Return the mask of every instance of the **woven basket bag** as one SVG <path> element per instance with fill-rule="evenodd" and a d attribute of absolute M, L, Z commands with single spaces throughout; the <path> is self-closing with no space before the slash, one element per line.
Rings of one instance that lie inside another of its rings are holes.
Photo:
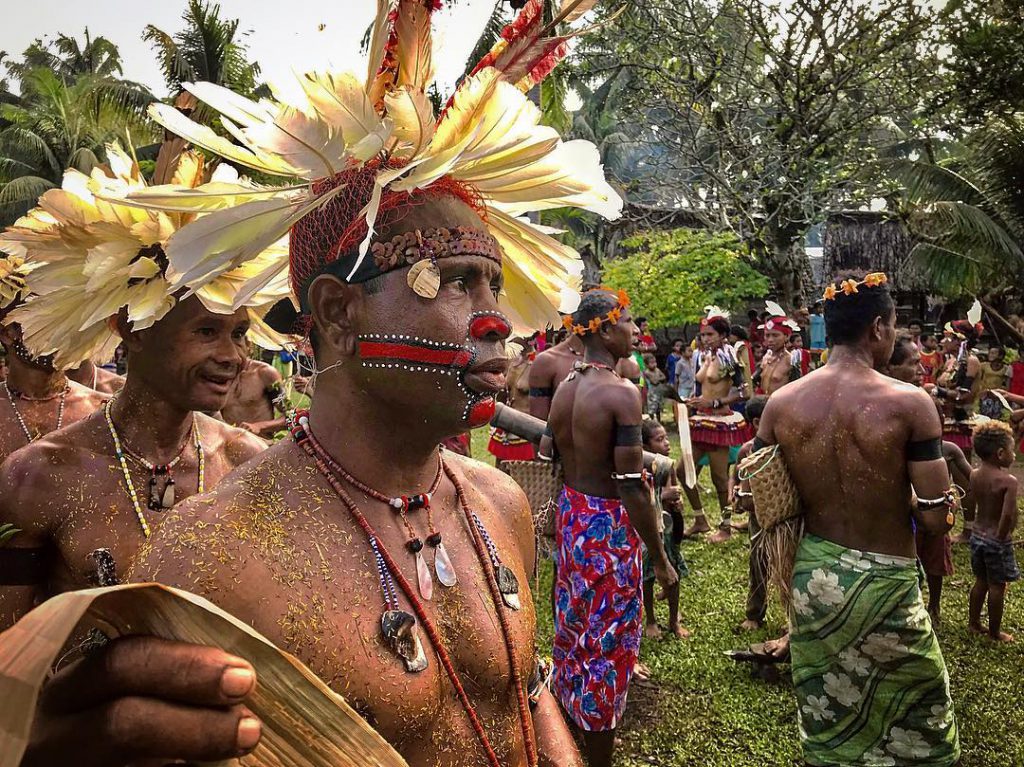
<path fill-rule="evenodd" d="M 803 535 L 804 521 L 798 493 L 778 445 L 771 445 L 756 451 L 741 462 L 738 473 L 740 479 L 749 482 L 754 504 L 754 512 L 761 529 L 758 535 L 759 540 L 751 542 L 762 550 L 766 561 L 769 580 L 778 590 L 784 607 L 789 611 L 791 604 L 791 583 L 797 548 Z"/>

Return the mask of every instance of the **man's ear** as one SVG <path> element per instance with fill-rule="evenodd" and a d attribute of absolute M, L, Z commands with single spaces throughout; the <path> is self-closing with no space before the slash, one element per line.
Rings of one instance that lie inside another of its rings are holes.
<path fill-rule="evenodd" d="M 355 318 L 365 296 L 362 286 L 346 284 L 333 275 L 323 274 L 314 279 L 308 290 L 308 296 L 313 325 L 316 330 L 318 341 L 321 346 L 329 346 L 337 356 L 355 356 L 358 337 L 355 328 Z"/>
<path fill-rule="evenodd" d="M 121 337 L 125 347 L 130 352 L 137 352 L 142 345 L 141 332 L 133 329 L 128 319 L 127 306 L 120 310 L 118 314 L 112 316 L 107 319 L 107 323 L 110 330 Z"/>
<path fill-rule="evenodd" d="M 882 316 L 877 316 L 873 321 L 871 326 L 872 340 L 880 340 L 883 336 L 882 327 L 884 320 Z"/>

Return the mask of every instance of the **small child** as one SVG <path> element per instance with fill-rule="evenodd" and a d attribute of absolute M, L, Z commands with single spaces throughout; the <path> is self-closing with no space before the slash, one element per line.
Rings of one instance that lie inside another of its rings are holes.
<path fill-rule="evenodd" d="M 970 541 L 972 571 L 977 577 L 969 598 L 969 629 L 980 634 L 986 633 L 981 623 L 981 611 L 987 595 L 988 609 L 988 636 L 997 642 L 1013 642 L 1013 636 L 1000 630 L 1007 584 L 1020 579 L 1020 575 L 1013 551 L 1012 536 L 1017 523 L 1017 503 L 1018 481 L 1007 471 L 1015 459 L 1015 448 L 1012 430 L 1004 422 L 992 420 L 978 425 L 973 431 L 974 449 L 982 463 L 971 475 L 971 487 L 978 508 Z"/>
<path fill-rule="evenodd" d="M 677 391 L 681 399 L 685 401 L 694 395 L 695 389 L 695 371 L 693 365 L 693 358 L 694 350 L 692 346 L 686 345 L 683 349 L 681 358 L 676 362 L 675 379 Z"/>
<path fill-rule="evenodd" d="M 645 368 L 643 374 L 647 382 L 647 413 L 656 420 L 660 421 L 664 398 L 663 385 L 666 381 L 666 374 L 658 368 L 655 356 L 649 353 L 644 355 Z"/>
<path fill-rule="evenodd" d="M 679 507 L 680 489 L 676 481 L 674 465 L 671 460 L 659 461 L 654 466 L 654 506 L 660 517 L 664 547 L 669 560 L 680 578 L 688 574 L 688 568 L 681 551 L 683 521 Z M 646 620 L 645 635 L 652 638 L 660 636 L 661 631 L 657 625 L 654 609 L 654 593 L 655 577 L 649 554 L 645 550 L 643 558 L 643 598 Z M 667 432 L 661 424 L 652 419 L 645 419 L 642 424 L 643 449 L 664 456 L 669 456 L 670 448 Z M 665 591 L 669 609 L 669 631 L 677 637 L 686 639 L 691 633 L 679 624 L 679 587 L 678 583 Z M 671 510 L 666 513 L 663 507 L 667 507 Z M 664 521 L 667 515 L 668 523 Z"/>
<path fill-rule="evenodd" d="M 767 609 L 767 579 L 766 562 L 759 538 L 760 529 L 756 517 L 748 481 L 741 482 L 738 475 L 738 464 L 753 452 L 754 441 L 750 440 L 741 447 L 730 476 L 729 496 L 735 509 L 746 512 L 748 516 L 747 528 L 751 538 L 748 569 L 748 592 L 745 615 L 745 620 L 739 625 L 739 631 L 751 631 L 763 627 Z M 756 434 L 763 411 L 767 403 L 767 397 L 759 395 L 750 399 L 746 404 L 744 416 Z"/>

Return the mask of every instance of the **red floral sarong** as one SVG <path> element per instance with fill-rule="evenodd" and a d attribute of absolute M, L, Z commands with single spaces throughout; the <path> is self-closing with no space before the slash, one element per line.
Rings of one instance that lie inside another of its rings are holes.
<path fill-rule="evenodd" d="M 588 496 L 566 486 L 559 497 L 556 525 L 557 560 L 553 690 L 565 710 L 578 726 L 587 731 L 613 730 L 621 720 L 625 708 L 629 684 L 638 655 L 641 635 L 641 571 L 640 540 L 630 523 L 626 509 L 620 500 Z"/>

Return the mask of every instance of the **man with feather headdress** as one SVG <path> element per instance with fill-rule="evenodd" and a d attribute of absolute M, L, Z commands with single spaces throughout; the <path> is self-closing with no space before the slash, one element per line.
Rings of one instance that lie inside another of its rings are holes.
<path fill-rule="evenodd" d="M 163 247 L 169 236 L 196 216 L 131 208 L 117 202 L 126 194 L 147 188 L 136 162 L 114 144 L 107 149 L 107 162 L 88 175 L 67 170 L 61 188 L 45 192 L 38 206 L 0 236 L 0 247 L 33 265 L 24 278 L 29 298 L 5 316 L 4 337 L 17 332 L 29 354 L 45 356 L 53 370 L 63 371 L 91 359 L 108 358 L 118 344 L 125 343 L 131 364 L 123 390 L 112 400 L 89 394 L 90 415 L 83 418 L 77 384 L 69 384 L 65 413 L 78 416 L 73 425 L 35 441 L 11 455 L 0 470 L 0 520 L 20 530 L 0 552 L 0 628 L 9 625 L 39 601 L 56 593 L 96 584 L 95 549 L 107 549 L 106 581 L 113 577 L 109 565 L 125 569 L 170 506 L 188 496 L 212 487 L 226 474 L 264 448 L 259 438 L 202 414 L 220 410 L 246 357 L 245 335 L 253 331 L 269 345 L 281 339 L 261 323 L 263 314 L 289 291 L 283 279 L 262 289 L 244 308 L 224 303 L 225 290 L 249 277 L 248 265 L 223 276 L 189 297 L 172 286 Z M 172 188 L 247 192 L 226 167 L 205 187 L 204 161 L 197 154 L 187 153 L 181 156 Z"/>
<path fill-rule="evenodd" d="M 488 423 L 508 365 L 503 342 L 513 333 L 557 323 L 560 311 L 575 310 L 581 265 L 578 255 L 519 216 L 552 207 L 575 206 L 617 217 L 622 202 L 604 180 L 596 148 L 585 142 L 562 142 L 525 95 L 563 55 L 567 38 L 552 34 L 557 23 L 573 21 L 594 3 L 569 0 L 546 24 L 541 0 L 530 0 L 483 63 L 466 78 L 437 118 L 424 91 L 432 80 L 430 21 L 434 0 L 381 0 L 366 82 L 346 74 L 306 74 L 301 99 L 252 102 L 206 82 L 186 86 L 216 111 L 238 143 L 228 142 L 169 108 L 154 108 L 155 119 L 193 142 L 238 163 L 302 182 L 226 204 L 222 194 L 149 192 L 132 195 L 135 204 L 167 211 L 211 211 L 170 238 L 166 250 L 180 287 L 198 291 L 225 271 L 241 267 L 286 233 L 291 254 L 237 287 L 234 306 L 282 274 L 290 279 L 299 310 L 288 326 L 308 332 L 317 364 L 311 408 L 291 419 L 291 438 L 273 446 L 214 490 L 170 512 L 133 573 L 205 594 L 299 658 L 351 702 L 412 765 L 578 765 L 581 761 L 535 656 L 536 620 L 527 582 L 535 557 L 530 509 L 522 491 L 496 470 L 437 449 L 442 439 Z M 110 643 L 104 661 L 135 679 L 144 704 L 119 708 L 126 719 L 146 709 L 147 729 L 126 744 L 124 719 L 98 747 L 120 754 L 103 764 L 120 764 L 137 755 L 205 761 L 247 754 L 259 739 L 259 725 L 243 706 L 254 679 L 241 660 L 211 650 L 137 640 Z M 37 720 L 36 753 L 61 754 L 76 744 L 62 738 L 64 718 L 48 713 L 75 707 L 66 700 Z M 195 683 L 175 692 L 176 720 L 158 716 L 170 704 L 159 680 L 173 674 L 183 656 L 192 659 Z"/>
<path fill-rule="evenodd" d="M 0 386 L 0 463 L 16 450 L 36 441 L 49 432 L 68 426 L 94 412 L 106 398 L 93 389 L 74 382 L 62 371 L 54 368 L 52 358 L 33 355 L 23 343 L 21 327 L 16 323 L 3 324 L 8 314 L 23 304 L 29 293 L 26 278 L 33 265 L 20 256 L 0 254 L 0 342 L 6 354 L 8 372 Z M 0 584 L 4 577 L 0 567 Z"/>

